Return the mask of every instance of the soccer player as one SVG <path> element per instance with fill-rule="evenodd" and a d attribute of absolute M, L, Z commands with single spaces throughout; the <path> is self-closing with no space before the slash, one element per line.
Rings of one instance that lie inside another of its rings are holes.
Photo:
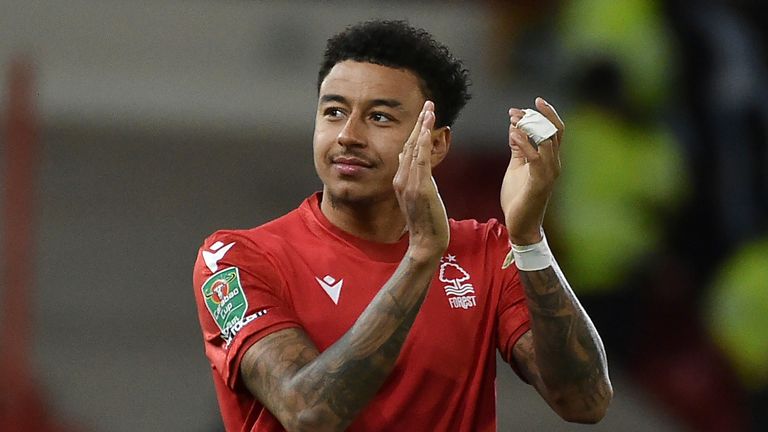
<path fill-rule="evenodd" d="M 569 421 L 591 423 L 602 419 L 612 396 L 602 342 L 549 251 L 540 225 L 560 166 L 558 154 L 564 127 L 553 107 L 537 98 L 538 121 L 557 131 L 534 144 L 521 126 L 525 112 L 510 108 L 509 142 L 512 157 L 502 185 L 501 200 L 505 223 L 448 220 L 431 171 L 446 155 L 451 143 L 451 125 L 468 99 L 467 74 L 461 63 L 427 33 L 401 22 L 373 21 L 352 26 L 329 40 L 320 70 L 313 147 L 315 167 L 324 187 L 288 214 L 254 229 L 218 231 L 204 241 L 194 269 L 194 286 L 201 326 L 224 423 L 227 431 L 496 431 L 495 377 L 497 348 L 522 379 L 531 384 L 560 416 Z"/>

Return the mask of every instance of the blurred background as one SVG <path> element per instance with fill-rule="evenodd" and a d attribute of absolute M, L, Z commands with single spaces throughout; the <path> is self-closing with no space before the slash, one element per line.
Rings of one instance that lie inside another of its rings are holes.
<path fill-rule="evenodd" d="M 435 174 L 450 215 L 455 218 L 499 218 L 498 194 L 507 159 L 507 107 L 528 107 L 539 94 L 557 107 L 567 126 L 562 173 L 545 225 L 557 258 L 604 339 L 616 395 L 604 422 L 592 427 L 565 424 L 501 362 L 498 381 L 499 430 L 696 431 L 768 431 L 768 91 L 766 14 L 759 1 L 607 0 L 556 1 L 348 2 L 153 0 L 0 0 L 0 178 L 2 283 L 0 293 L 0 431 L 221 431 L 222 427 L 197 319 L 191 281 L 192 266 L 201 240 L 217 228 L 249 228 L 288 212 L 321 186 L 314 173 L 311 152 L 317 69 L 326 39 L 349 24 L 372 18 L 405 19 L 427 30 L 453 50 L 471 71 L 473 98 L 455 126 L 452 153 Z"/>

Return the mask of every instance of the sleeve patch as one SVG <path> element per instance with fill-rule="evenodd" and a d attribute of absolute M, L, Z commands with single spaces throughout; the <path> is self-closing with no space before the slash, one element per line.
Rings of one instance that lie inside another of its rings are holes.
<path fill-rule="evenodd" d="M 238 267 L 229 267 L 218 272 L 209 277 L 202 286 L 202 293 L 208 310 L 221 332 L 221 336 L 228 346 L 237 334 L 245 325 L 267 313 L 267 309 L 260 310 L 246 317 L 246 312 L 248 308 L 248 301 L 242 288 Z"/>

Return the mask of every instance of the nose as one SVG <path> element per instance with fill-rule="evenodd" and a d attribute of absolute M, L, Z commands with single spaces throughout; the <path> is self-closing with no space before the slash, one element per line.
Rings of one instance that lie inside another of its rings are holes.
<path fill-rule="evenodd" d="M 365 139 L 363 130 L 364 126 L 361 121 L 354 116 L 350 116 L 337 136 L 337 141 L 340 145 L 345 147 L 350 146 L 365 146 Z"/>

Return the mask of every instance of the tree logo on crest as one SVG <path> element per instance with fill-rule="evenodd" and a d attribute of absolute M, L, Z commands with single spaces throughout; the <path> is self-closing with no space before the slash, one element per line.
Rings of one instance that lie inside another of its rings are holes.
<path fill-rule="evenodd" d="M 444 283 L 448 284 L 443 287 L 448 298 L 450 306 L 453 308 L 467 309 L 476 306 L 476 300 L 474 286 L 470 283 L 464 283 L 470 279 L 469 273 L 462 268 L 456 261 L 456 256 L 448 254 L 445 258 L 441 259 L 441 264 L 439 272 L 439 280 Z"/>

